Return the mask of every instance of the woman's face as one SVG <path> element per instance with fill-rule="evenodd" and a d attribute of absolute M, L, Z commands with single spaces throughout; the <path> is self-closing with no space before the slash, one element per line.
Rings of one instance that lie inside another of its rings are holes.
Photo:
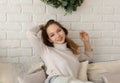
<path fill-rule="evenodd" d="M 61 29 L 58 25 L 54 24 L 52 24 L 47 28 L 47 32 L 49 39 L 49 40 L 51 43 L 62 44 L 65 42 L 65 33 L 62 28 Z"/>

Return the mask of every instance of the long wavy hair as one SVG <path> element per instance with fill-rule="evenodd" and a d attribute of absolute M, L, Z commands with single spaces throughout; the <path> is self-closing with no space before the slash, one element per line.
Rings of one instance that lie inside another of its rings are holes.
<path fill-rule="evenodd" d="M 49 20 L 45 25 L 41 25 L 39 26 L 42 32 L 41 34 L 42 38 L 44 44 L 50 47 L 54 47 L 53 43 L 50 42 L 49 39 L 47 32 L 47 28 L 51 25 L 54 24 L 58 25 L 62 30 L 63 28 L 63 30 L 65 33 L 66 37 L 65 38 L 65 42 L 67 42 L 67 47 L 72 51 L 74 55 L 78 55 L 79 53 L 79 49 L 78 51 L 79 45 L 77 45 L 74 41 L 67 37 L 68 33 L 68 30 L 64 27 L 58 22 L 54 20 Z"/>

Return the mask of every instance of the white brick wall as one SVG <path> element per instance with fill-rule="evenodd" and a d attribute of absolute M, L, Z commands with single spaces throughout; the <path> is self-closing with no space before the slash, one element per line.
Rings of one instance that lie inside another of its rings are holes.
<path fill-rule="evenodd" d="M 15 62 L 19 63 L 20 62 L 24 62 L 39 61 L 39 57 L 35 57 L 36 54 L 30 44 L 26 37 L 26 31 L 37 25 L 41 23 L 43 23 L 50 19 L 54 19 L 61 22 L 69 31 L 69 36 L 73 39 L 78 43 L 82 45 L 83 45 L 82 41 L 80 40 L 79 39 L 79 31 L 83 30 L 88 32 L 90 36 L 91 40 L 91 44 L 94 50 L 95 57 L 94 61 L 106 61 L 111 60 L 120 59 L 120 8 L 120 1 L 118 0 L 108 0 L 110 1 L 104 0 L 85 0 L 82 6 L 78 8 L 76 12 L 73 12 L 73 14 L 69 14 L 65 16 L 65 14 L 64 10 L 60 8 L 56 9 L 50 6 L 46 5 L 42 2 L 39 0 L 0 0 L 0 62 Z"/>

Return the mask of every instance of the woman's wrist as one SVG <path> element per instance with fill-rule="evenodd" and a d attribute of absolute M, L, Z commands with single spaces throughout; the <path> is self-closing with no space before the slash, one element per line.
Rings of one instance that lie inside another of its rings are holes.
<path fill-rule="evenodd" d="M 89 41 L 86 41 L 85 43 L 84 41 L 85 51 L 91 52 L 89 51 L 93 51 L 93 49 L 92 49 Z"/>

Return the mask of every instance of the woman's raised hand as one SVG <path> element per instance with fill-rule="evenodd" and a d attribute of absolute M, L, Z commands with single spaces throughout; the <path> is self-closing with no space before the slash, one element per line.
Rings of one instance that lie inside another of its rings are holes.
<path fill-rule="evenodd" d="M 89 42 L 89 36 L 87 32 L 83 31 L 81 32 L 80 33 L 80 39 L 84 41 L 82 42 Z"/>
<path fill-rule="evenodd" d="M 83 31 L 81 32 L 80 33 L 80 39 L 83 40 L 85 47 L 85 51 L 92 51 L 91 44 L 90 46 L 90 42 L 89 39 L 90 41 L 88 33 Z"/>

